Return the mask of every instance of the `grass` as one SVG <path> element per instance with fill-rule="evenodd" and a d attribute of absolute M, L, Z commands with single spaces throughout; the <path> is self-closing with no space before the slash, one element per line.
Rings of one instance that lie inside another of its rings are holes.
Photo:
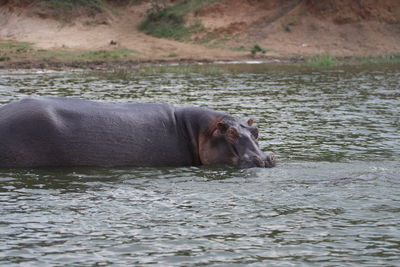
<path fill-rule="evenodd" d="M 29 54 L 33 53 L 34 49 L 32 48 L 32 44 L 27 42 L 0 42 L 0 62 L 9 61 L 13 59 L 14 58 L 23 58 L 27 56 Z"/>
<path fill-rule="evenodd" d="M 305 64 L 306 66 L 317 67 L 325 67 L 336 66 L 338 63 L 336 59 L 332 56 L 328 54 L 321 54 L 319 55 L 315 55 L 307 59 L 306 60 Z"/>
<path fill-rule="evenodd" d="M 39 2 L 39 6 L 53 10 L 54 16 L 61 17 L 67 17 L 71 15 L 78 10 L 84 10 L 90 14 L 94 14 L 103 12 L 103 8 L 104 0 L 46 0 Z"/>
<path fill-rule="evenodd" d="M 39 3 L 43 6 L 54 10 L 63 11 L 68 11 L 80 9 L 85 9 L 97 13 L 104 11 L 104 5 L 111 2 L 115 4 L 122 5 L 136 4 L 142 1 L 126 0 L 43 0 Z"/>
<path fill-rule="evenodd" d="M 145 33 L 157 37 L 178 40 L 188 40 L 191 33 L 202 31 L 204 28 L 200 21 L 197 21 L 191 25 L 188 26 L 184 25 L 184 18 L 187 14 L 195 12 L 201 9 L 205 5 L 216 0 L 188 0 L 184 1 L 180 1 L 173 5 L 160 8 L 158 5 L 148 10 L 146 18 L 139 24 L 138 28 Z"/>
<path fill-rule="evenodd" d="M 358 61 L 363 64 L 400 64 L 400 53 L 394 53 L 396 54 L 391 54 L 375 57 L 368 57 L 358 58 Z"/>
<path fill-rule="evenodd" d="M 232 47 L 231 50 L 234 51 L 240 52 L 244 52 L 251 51 L 244 46 L 242 45 L 238 47 Z"/>
<path fill-rule="evenodd" d="M 0 51 L 7 52 L 24 52 L 32 50 L 32 43 L 26 42 L 16 42 L 10 41 L 12 42 L 0 42 Z"/>
<path fill-rule="evenodd" d="M 337 59 L 330 55 L 326 54 L 316 55 L 308 58 L 304 64 L 304 65 L 314 67 L 327 67 L 347 64 L 354 65 L 361 64 L 366 65 L 364 64 L 370 65 L 379 64 L 383 65 L 396 64 L 400 64 L 400 53 L 395 53 L 393 54 L 389 54 L 381 56 L 373 57 L 353 57 L 349 59 L 345 60 Z"/>
<path fill-rule="evenodd" d="M 168 74 L 191 75 L 195 74 L 206 75 L 240 74 L 247 73 L 258 74 L 256 73 L 264 74 L 269 71 L 286 70 L 295 68 L 299 68 L 299 66 L 291 65 L 261 64 L 206 64 L 202 65 L 191 64 L 187 65 L 171 65 L 143 66 L 131 69 L 116 69 L 111 71 L 89 72 L 81 74 L 77 74 L 86 77 L 93 77 L 110 80 L 136 80 L 138 76 L 155 75 L 168 73 Z"/>
<path fill-rule="evenodd" d="M 131 59 L 135 59 L 139 55 L 137 51 L 124 48 L 118 48 L 107 50 L 84 51 L 63 49 L 46 50 L 33 48 L 31 43 L 23 42 L 0 42 L 0 61 L 18 61 L 25 60 L 51 62 L 73 62 L 77 61 L 82 62 L 107 61 L 113 61 Z"/>
<path fill-rule="evenodd" d="M 179 54 L 175 53 L 171 53 L 167 55 L 164 57 L 170 58 L 174 58 L 179 56 Z"/>
<path fill-rule="evenodd" d="M 111 11 L 113 14 L 117 13 L 116 9 L 113 8 L 113 5 L 126 5 L 135 4 L 139 1 L 129 0 L 39 0 L 32 4 L 40 9 L 50 10 L 52 12 L 46 12 L 49 16 L 65 21 L 71 21 L 72 18 L 76 17 L 79 13 L 91 16 L 107 11 Z"/>
<path fill-rule="evenodd" d="M 25 42 L 0 42 L 0 63 L 2 67 L 16 63 L 30 63 L 35 66 L 45 63 L 48 67 L 54 62 L 56 66 L 60 63 L 82 66 L 83 68 L 91 63 L 102 62 L 109 62 L 120 61 L 121 63 L 128 60 L 138 60 L 140 57 L 140 52 L 122 47 L 113 47 L 109 49 L 87 51 L 64 49 L 55 49 L 49 50 L 35 49 L 31 43 Z M 168 66 L 148 66 L 126 71 L 123 76 L 128 77 L 129 75 L 144 74 L 171 73 L 183 74 L 196 73 L 204 74 L 237 73 L 265 73 L 265 71 L 281 68 L 280 64 L 231 64 L 226 65 L 220 64 L 215 65 L 190 65 Z M 328 54 L 316 55 L 307 58 L 305 64 L 291 63 L 281 64 L 285 68 L 289 66 L 296 68 L 306 66 L 317 67 L 324 67 L 348 65 L 377 65 L 400 64 L 400 53 L 374 57 L 335 58 Z M 174 58 L 181 56 L 176 53 L 170 53 L 163 56 L 165 58 Z M 236 49 L 240 51 L 249 51 L 248 48 L 242 46 Z M 117 71 L 109 76 L 121 76 L 121 71 Z"/>
<path fill-rule="evenodd" d="M 118 48 L 120 49 L 106 50 L 84 51 L 53 50 L 41 50 L 37 51 L 37 55 L 42 58 L 46 60 L 53 60 L 58 61 L 56 60 L 67 61 L 81 61 L 85 62 L 96 61 L 119 60 L 122 60 L 132 58 L 138 52 L 124 48 Z"/>

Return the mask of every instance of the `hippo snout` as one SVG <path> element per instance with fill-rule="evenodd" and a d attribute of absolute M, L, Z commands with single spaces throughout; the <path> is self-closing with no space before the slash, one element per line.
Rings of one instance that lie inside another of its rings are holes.
<path fill-rule="evenodd" d="M 261 157 L 257 155 L 257 156 L 244 157 L 241 161 L 240 164 L 240 168 L 250 168 L 254 167 L 269 168 L 274 167 L 276 164 L 275 157 L 272 155 L 262 155 L 262 157 Z"/>
<path fill-rule="evenodd" d="M 264 159 L 264 164 L 265 166 L 263 167 L 270 168 L 276 166 L 276 161 L 274 156 L 272 155 L 267 155 L 265 161 Z"/>

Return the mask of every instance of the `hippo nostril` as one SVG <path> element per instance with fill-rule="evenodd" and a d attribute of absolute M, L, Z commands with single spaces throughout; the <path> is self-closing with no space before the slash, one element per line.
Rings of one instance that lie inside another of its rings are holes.
<path fill-rule="evenodd" d="M 265 167 L 274 167 L 276 165 L 276 161 L 274 156 L 273 155 L 269 155 L 269 157 L 268 155 L 265 161 Z"/>

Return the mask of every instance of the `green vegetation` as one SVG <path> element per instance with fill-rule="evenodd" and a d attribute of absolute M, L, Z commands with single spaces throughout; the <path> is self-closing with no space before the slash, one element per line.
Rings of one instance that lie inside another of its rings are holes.
<path fill-rule="evenodd" d="M 171 53 L 167 55 L 164 57 L 172 58 L 177 57 L 180 55 L 176 53 Z"/>
<path fill-rule="evenodd" d="M 201 33 L 192 41 L 197 44 L 204 45 L 208 48 L 212 49 L 217 48 L 222 48 L 222 49 L 226 48 L 226 42 L 232 39 L 232 36 L 225 34 L 221 34 L 215 31 L 208 31 L 201 23 L 201 28 L 199 27 L 196 32 Z"/>
<path fill-rule="evenodd" d="M 32 53 L 34 51 L 31 46 L 32 46 L 32 44 L 27 42 L 0 42 L 0 62 L 5 61 L 9 61 L 14 58 L 19 58 L 23 57 L 28 54 Z"/>
<path fill-rule="evenodd" d="M 239 47 L 234 47 L 230 49 L 234 51 L 243 52 L 248 51 L 248 49 L 244 46 L 243 45 Z"/>
<path fill-rule="evenodd" d="M 358 61 L 363 64 L 400 64 L 400 53 L 396 53 L 398 54 L 391 54 L 375 57 L 370 57 L 358 58 Z"/>
<path fill-rule="evenodd" d="M 260 46 L 261 45 L 256 44 L 251 47 L 247 47 L 243 46 L 243 45 L 239 47 L 235 47 L 231 48 L 231 50 L 241 52 L 250 52 L 253 57 L 258 53 L 260 53 L 264 54 L 270 51 L 273 51 L 270 49 L 265 49 Z"/>
<path fill-rule="evenodd" d="M 44 6 L 57 11 L 71 11 L 75 9 L 82 8 L 92 12 L 95 13 L 101 12 L 103 10 L 102 7 L 103 1 L 101 0 L 62 0 L 64 1 L 58 0 L 44 0 L 42 3 Z"/>
<path fill-rule="evenodd" d="M 185 0 L 183 1 L 179 1 L 174 5 L 169 6 L 165 4 L 160 4 L 159 1 L 153 1 L 152 7 L 148 10 L 146 18 L 139 24 L 138 28 L 147 34 L 158 37 L 179 40 L 183 40 L 188 39 L 188 37 L 191 33 L 198 32 L 204 29 L 200 21 L 197 21 L 193 24 L 189 26 L 184 25 L 184 18 L 187 14 L 195 12 L 201 9 L 204 5 L 215 0 Z"/>
<path fill-rule="evenodd" d="M 151 76 L 154 75 L 158 75 L 163 73 L 183 75 L 215 75 L 217 76 L 229 74 L 235 75 L 236 74 L 262 74 L 278 72 L 305 72 L 312 71 L 312 69 L 308 68 L 301 64 L 267 64 L 206 64 L 202 65 L 198 64 L 180 65 L 146 65 L 135 68 L 131 68 L 115 69 L 111 71 L 97 71 L 81 72 L 75 75 L 84 78 L 91 78 L 113 80 L 127 80 L 125 81 L 142 79 L 147 75 Z M 340 70 L 347 69 L 353 69 L 359 65 L 351 65 L 347 66 L 337 66 Z M 372 68 L 377 68 L 382 70 L 382 66 L 378 65 L 371 65 Z M 361 67 L 365 70 L 365 65 Z"/>
<path fill-rule="evenodd" d="M 111 6 L 116 5 L 123 5 L 134 4 L 138 2 L 133 0 L 41 0 L 33 4 L 33 6 L 37 6 L 40 10 L 43 9 L 48 9 L 53 12 L 45 12 L 50 16 L 56 17 L 62 20 L 69 21 L 76 16 L 77 12 L 83 13 L 92 16 L 97 14 L 102 13 L 108 10 L 112 12 L 112 13 L 116 13 L 115 9 Z"/>
<path fill-rule="evenodd" d="M 31 43 L 23 42 L 4 42 L 0 44 L 0 61 L 21 60 L 30 60 L 50 62 L 72 62 L 77 61 L 82 62 L 105 61 L 135 59 L 138 53 L 137 51 L 124 48 L 118 48 L 107 50 L 83 51 L 79 51 L 64 49 L 44 50 L 42 49 L 38 50 L 33 48 Z"/>
<path fill-rule="evenodd" d="M 1 42 L 0 45 L 0 52 L 7 53 L 14 53 L 31 51 L 32 49 L 32 43 L 26 42 L 16 42 L 10 41 L 12 42 Z"/>
<path fill-rule="evenodd" d="M 369 64 L 369 65 L 376 64 L 380 64 L 384 65 L 391 64 L 400 64 L 400 53 L 390 54 L 381 56 L 373 57 L 357 57 L 345 58 L 341 59 L 339 58 L 335 58 L 328 54 L 315 55 L 307 59 L 304 65 L 308 66 L 317 67 L 327 67 L 341 65 L 346 65 Z"/>
<path fill-rule="evenodd" d="M 3 61 L 9 61 L 10 59 L 10 57 L 6 56 L 0 56 L 0 62 Z"/>
<path fill-rule="evenodd" d="M 163 22 L 161 21 L 165 19 L 160 19 L 156 22 L 153 22 L 147 19 L 139 25 L 139 29 L 147 34 L 157 37 L 173 39 L 177 40 L 181 40 L 190 33 L 190 29 L 182 25 L 181 22 L 169 18 Z"/>
<path fill-rule="evenodd" d="M 370 57 L 336 58 L 328 54 L 317 55 L 308 57 L 303 64 L 299 63 L 265 64 L 235 64 L 193 65 L 163 66 L 148 66 L 135 69 L 123 70 L 114 71 L 106 75 L 111 78 L 124 76 L 125 78 L 140 74 L 172 73 L 183 74 L 195 73 L 204 74 L 235 73 L 264 73 L 268 70 L 273 70 L 285 68 L 300 68 L 305 66 L 316 67 L 327 67 L 348 65 L 355 66 L 364 64 L 375 65 L 400 64 L 400 54 L 396 53 L 377 57 Z M 57 49 L 47 50 L 34 48 L 31 43 L 25 42 L 0 42 L 0 64 L 3 66 L 12 65 L 16 63 L 27 63 L 33 66 L 41 66 L 43 63 L 48 66 L 59 66 L 59 63 L 65 66 L 69 65 L 84 68 L 89 67 L 91 63 L 120 61 L 122 66 L 124 66 L 123 61 L 136 60 L 141 57 L 140 52 L 121 47 L 112 46 L 108 49 L 89 51 L 62 49 Z M 165 58 L 175 58 L 181 56 L 176 53 L 170 53 L 163 56 Z M 250 51 L 249 49 L 242 46 L 236 49 L 240 51 Z"/>
<path fill-rule="evenodd" d="M 308 66 L 317 67 L 321 67 L 334 66 L 338 64 L 334 57 L 328 54 L 319 54 L 321 55 L 316 55 L 306 60 L 305 65 Z"/>
<path fill-rule="evenodd" d="M 86 62 L 97 61 L 118 60 L 122 60 L 131 58 L 131 59 L 135 57 L 136 51 L 123 48 L 108 50 L 82 51 L 57 50 L 38 50 L 35 55 L 47 61 L 81 61 Z"/>
<path fill-rule="evenodd" d="M 253 46 L 250 51 L 253 56 L 254 56 L 258 53 L 262 53 L 264 54 L 268 51 L 262 48 L 257 44 Z"/>

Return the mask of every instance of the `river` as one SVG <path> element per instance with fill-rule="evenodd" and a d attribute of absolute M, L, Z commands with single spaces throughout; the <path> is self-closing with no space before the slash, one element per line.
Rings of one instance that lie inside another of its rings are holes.
<path fill-rule="evenodd" d="M 208 74 L 194 73 L 163 73 L 131 75 L 127 78 L 111 78 L 107 75 L 64 72 L 0 73 L 0 105 L 28 95 L 65 96 L 112 102 L 150 102 L 202 106 L 224 111 L 236 116 L 254 119 L 260 131 L 260 146 L 264 151 L 273 153 L 279 162 L 275 168 L 267 169 L 256 168 L 243 170 L 227 167 L 141 168 L 80 168 L 0 169 L 0 266 L 290 266 L 400 266 L 400 65 L 369 67 L 357 66 L 320 69 L 308 68 L 276 68 L 258 66 L 256 71 Z"/>

